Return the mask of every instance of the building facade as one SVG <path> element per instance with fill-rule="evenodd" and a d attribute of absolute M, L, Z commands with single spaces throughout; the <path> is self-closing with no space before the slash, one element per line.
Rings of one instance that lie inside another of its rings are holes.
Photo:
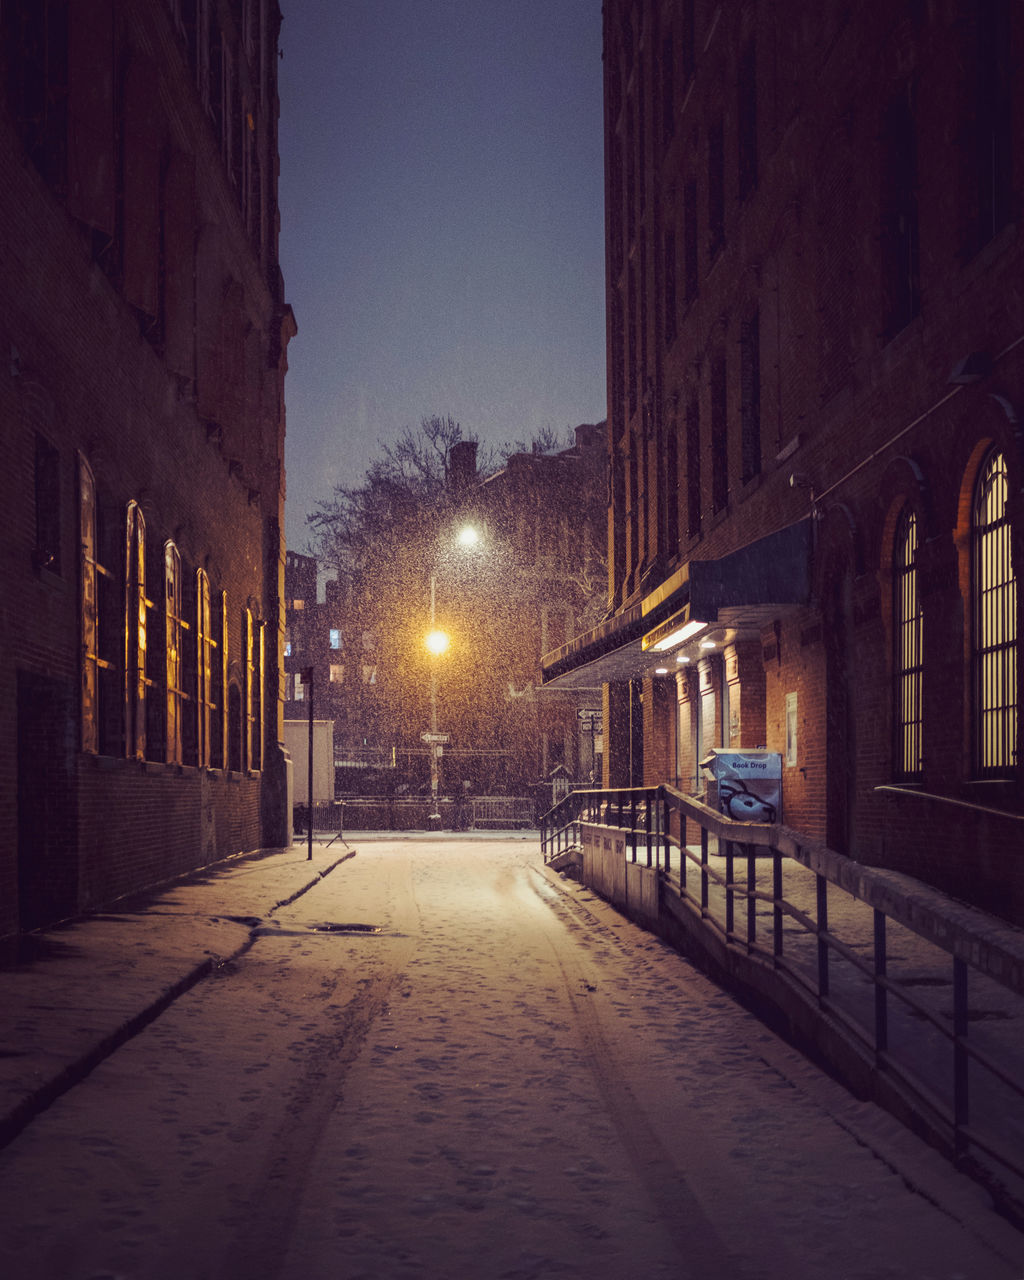
<path fill-rule="evenodd" d="M 333 720 L 338 794 L 419 794 L 429 785 L 431 745 L 422 740 L 436 716 L 445 741 L 439 768 L 443 795 L 529 795 L 551 785 L 552 775 L 585 784 L 601 766 L 600 685 L 581 692 L 542 689 L 540 657 L 586 624 L 605 570 L 607 455 L 604 424 L 577 426 L 572 447 L 553 453 L 514 453 L 501 470 L 485 476 L 477 471 L 475 443 L 463 441 L 452 446 L 443 515 L 424 513 L 427 541 L 399 574 L 400 617 L 382 615 L 381 583 L 356 576 L 325 583 L 318 603 L 316 559 L 289 550 L 286 571 L 286 719 L 307 718 L 309 689 L 301 673 L 313 669 L 314 717 Z M 443 657 L 432 659 L 423 646 L 432 622 L 448 632 L 452 645 Z M 478 539 L 471 548 L 458 545 L 458 531 L 470 527 Z"/>
<path fill-rule="evenodd" d="M 1024 54 L 1024 19 L 1010 0 L 785 4 L 699 0 L 609 0 L 604 4 L 609 448 L 612 475 L 608 619 L 546 659 L 545 680 L 555 686 L 602 679 L 609 727 L 606 785 L 672 783 L 687 792 L 701 791 L 700 761 L 710 747 L 767 747 L 783 754 L 783 821 L 857 859 L 906 872 L 1015 920 L 1024 920 L 1024 793 L 1019 746 L 1024 463 L 1019 418 L 1024 389 L 1024 250 L 1019 232 L 1024 178 L 1024 99 L 1012 74 Z"/>
<path fill-rule="evenodd" d="M 3 222 L 0 406 L 9 458 L 0 482 L 8 527 L 2 551 L 0 714 L 0 936 L 52 922 L 235 852 L 288 842 L 280 719 L 280 660 L 285 346 L 295 327 L 284 299 L 277 250 L 277 38 L 281 14 L 273 0 L 4 0 L 0 117 L 0 212 Z"/>

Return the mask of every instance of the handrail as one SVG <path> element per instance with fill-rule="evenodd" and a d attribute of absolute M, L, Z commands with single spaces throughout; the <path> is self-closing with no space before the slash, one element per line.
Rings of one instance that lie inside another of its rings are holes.
<path fill-rule="evenodd" d="M 975 1031 L 969 1038 L 968 976 L 971 972 L 1024 1000 L 1024 933 L 900 873 L 861 864 L 786 826 L 738 822 L 664 783 L 656 787 L 572 792 L 540 820 L 545 860 L 583 844 L 584 823 L 624 830 L 626 862 L 644 861 L 692 914 L 699 928 L 711 931 L 724 945 L 768 966 L 799 998 L 840 1025 L 881 1072 L 918 1100 L 919 1112 L 933 1116 L 956 1158 L 965 1157 L 974 1173 L 983 1156 L 1024 1180 L 1024 1143 L 1003 1141 L 1000 1120 L 991 1134 L 970 1112 L 985 1107 L 993 1079 L 1006 1091 L 1024 1129 L 1024 1087 L 1020 1065 Z M 913 977 L 901 981 L 890 969 L 902 962 L 901 948 L 887 941 L 890 923 L 950 957 L 950 978 L 923 979 L 952 989 L 939 1009 L 917 994 Z M 949 1045 L 950 1064 L 937 1085 L 926 1078 L 938 1068 L 913 1056 L 919 1032 L 900 1027 L 895 1048 L 889 1036 L 907 1009 L 914 1028 L 926 1027 Z M 855 915 L 861 930 L 853 944 L 842 936 Z M 699 848 L 687 844 L 687 822 L 699 828 Z M 991 1188 L 1001 1195 L 1002 1175 L 987 1170 Z M 986 1071 L 989 1089 L 969 1086 L 979 1071 Z M 869 999 L 862 984 L 847 981 L 848 972 L 871 982 Z M 1010 1210 L 1024 1217 L 1024 1206 L 1017 1200 Z M 836 898 L 835 889 L 849 895 L 851 903 Z M 840 921 L 830 921 L 830 906 Z"/>
<path fill-rule="evenodd" d="M 916 788 L 888 784 L 874 787 L 873 790 L 878 793 L 918 798 L 965 809 L 972 812 L 1009 820 L 1024 824 L 1024 814 L 982 805 L 956 798 L 923 791 Z"/>

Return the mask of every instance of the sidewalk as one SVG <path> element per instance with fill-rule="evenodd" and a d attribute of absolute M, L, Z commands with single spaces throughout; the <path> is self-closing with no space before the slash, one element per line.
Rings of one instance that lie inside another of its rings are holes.
<path fill-rule="evenodd" d="M 309 890 L 354 853 L 350 845 L 314 842 L 311 862 L 305 845 L 238 856 L 150 891 L 121 900 L 111 909 L 23 937 L 17 957 L 0 966 L 0 1147 L 6 1145 L 38 1114 L 209 972 L 249 949 L 251 928 Z"/>

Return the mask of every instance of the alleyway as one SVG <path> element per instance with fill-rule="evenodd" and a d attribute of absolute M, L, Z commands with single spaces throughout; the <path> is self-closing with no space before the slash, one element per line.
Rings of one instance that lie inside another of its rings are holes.
<path fill-rule="evenodd" d="M 357 855 L 258 929 L 250 951 L 194 988 L 34 1122 L 0 1156 L 0 1274 L 15 1280 L 394 1280 L 680 1277 L 695 1280 L 1019 1280 L 1024 1273 L 1024 1239 L 988 1210 L 984 1195 L 877 1109 L 854 1101 L 671 952 L 575 885 L 556 883 L 541 870 L 536 841 L 518 836 L 489 838 L 351 838 Z"/>

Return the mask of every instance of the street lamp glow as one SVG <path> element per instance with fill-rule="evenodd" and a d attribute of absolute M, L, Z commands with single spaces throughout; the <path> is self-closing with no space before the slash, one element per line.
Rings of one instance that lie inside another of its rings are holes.
<path fill-rule="evenodd" d="M 468 548 L 477 546 L 481 540 L 481 536 L 478 530 L 471 525 L 465 525 L 459 532 L 457 536 L 458 543 L 462 546 Z"/>
<path fill-rule="evenodd" d="M 440 655 L 448 650 L 450 643 L 450 637 L 444 630 L 436 629 L 428 633 L 425 639 L 425 643 L 428 650 L 435 655 Z"/>

